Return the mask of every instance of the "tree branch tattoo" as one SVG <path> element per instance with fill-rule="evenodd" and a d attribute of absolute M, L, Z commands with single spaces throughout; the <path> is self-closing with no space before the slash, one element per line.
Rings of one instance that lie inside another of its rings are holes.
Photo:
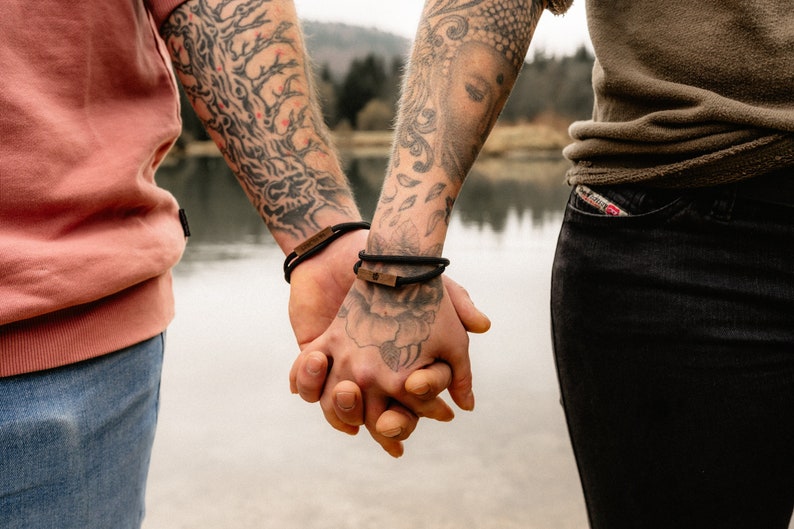
<path fill-rule="evenodd" d="M 305 237 L 319 229 L 313 218 L 322 207 L 332 207 L 349 214 L 353 199 L 340 171 L 335 174 L 327 169 L 332 152 L 326 129 L 320 121 L 322 114 L 305 101 L 314 101 L 309 84 L 311 76 L 300 46 L 300 30 L 293 24 L 278 20 L 276 3 L 268 0 L 198 0 L 181 5 L 161 28 L 175 67 L 188 97 L 252 202 L 271 230 L 286 232 L 298 238 Z"/>

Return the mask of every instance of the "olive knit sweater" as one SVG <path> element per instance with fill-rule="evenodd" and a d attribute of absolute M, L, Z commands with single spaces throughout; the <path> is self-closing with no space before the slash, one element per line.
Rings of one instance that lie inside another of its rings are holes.
<path fill-rule="evenodd" d="M 596 58 L 593 73 L 595 102 L 592 120 L 573 123 L 569 131 L 575 142 L 563 151 L 575 163 L 568 175 L 570 183 L 604 184 L 638 182 L 667 187 L 695 187 L 736 181 L 794 165 L 794 14 L 790 0 L 615 0 L 587 0 L 588 21 Z"/>

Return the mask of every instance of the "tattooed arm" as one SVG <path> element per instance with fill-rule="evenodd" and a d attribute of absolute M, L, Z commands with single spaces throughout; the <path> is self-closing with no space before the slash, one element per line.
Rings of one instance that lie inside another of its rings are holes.
<path fill-rule="evenodd" d="M 367 245 L 367 253 L 418 256 L 441 256 L 452 208 L 464 181 L 502 109 L 518 75 L 535 28 L 544 7 L 562 13 L 571 0 L 427 0 L 405 79 L 392 155 Z M 391 372 L 394 393 L 411 372 L 440 358 L 451 366 L 453 377 L 449 390 L 454 401 L 465 410 L 473 407 L 467 333 L 456 317 L 450 293 L 439 278 L 421 284 L 394 289 L 357 280 L 345 299 L 335 329 L 338 334 L 327 333 L 315 346 L 333 350 L 334 366 L 330 376 L 354 379 L 366 392 L 388 387 L 386 380 Z M 376 420 L 382 410 L 367 403 L 366 424 L 374 436 L 389 432 Z M 427 268 L 380 264 L 376 269 L 405 276 L 425 272 Z M 360 360 L 380 356 L 381 372 L 372 369 L 372 360 Z M 325 410 L 331 409 L 330 395 L 320 399 Z M 403 395 L 400 402 L 411 402 Z"/>
<path fill-rule="evenodd" d="M 311 78 L 292 0 L 191 0 L 177 8 L 161 28 L 177 74 L 191 103 L 254 206 L 285 253 L 312 234 L 328 225 L 361 218 L 330 141 L 310 86 Z"/>
<path fill-rule="evenodd" d="M 414 47 L 403 91 L 393 154 L 374 221 L 369 245 L 398 253 L 440 255 L 452 208 L 463 183 L 505 103 L 523 63 L 535 27 L 546 4 L 545 0 L 432 0 L 427 2 Z M 416 234 L 410 241 L 403 235 L 405 231 Z"/>
<path fill-rule="evenodd" d="M 193 107 L 249 198 L 282 250 L 287 253 L 309 236 L 327 226 L 361 219 L 360 215 L 330 140 L 310 85 L 311 77 L 300 30 L 292 0 L 189 0 L 175 10 L 160 28 L 176 72 Z M 351 271 L 357 249 L 364 243 L 366 232 L 358 231 L 344 236 L 319 255 L 303 263 L 292 275 L 289 309 L 293 330 L 301 347 L 322 333 L 333 319 L 352 281 Z"/>

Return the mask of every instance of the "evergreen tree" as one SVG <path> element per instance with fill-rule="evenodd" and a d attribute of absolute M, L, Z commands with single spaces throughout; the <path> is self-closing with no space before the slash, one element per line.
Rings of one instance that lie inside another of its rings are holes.
<path fill-rule="evenodd" d="M 593 103 L 591 83 L 592 69 L 594 58 L 587 48 L 581 47 L 574 55 L 556 58 L 538 52 L 523 68 L 518 78 L 514 89 L 501 118 L 506 121 L 531 121 L 541 116 L 555 116 L 566 120 L 585 119 L 591 115 Z"/>
<path fill-rule="evenodd" d="M 369 101 L 378 97 L 384 92 L 387 77 L 383 58 L 369 53 L 364 59 L 354 59 L 348 72 L 337 93 L 337 114 L 340 119 L 347 120 L 355 129 L 357 124 L 357 115 Z"/>

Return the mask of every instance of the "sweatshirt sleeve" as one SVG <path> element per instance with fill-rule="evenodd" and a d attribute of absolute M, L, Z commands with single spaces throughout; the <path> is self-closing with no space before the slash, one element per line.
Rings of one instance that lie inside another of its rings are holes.
<path fill-rule="evenodd" d="M 173 11 L 187 0 L 145 0 L 145 4 L 151 13 L 158 29 Z"/>

